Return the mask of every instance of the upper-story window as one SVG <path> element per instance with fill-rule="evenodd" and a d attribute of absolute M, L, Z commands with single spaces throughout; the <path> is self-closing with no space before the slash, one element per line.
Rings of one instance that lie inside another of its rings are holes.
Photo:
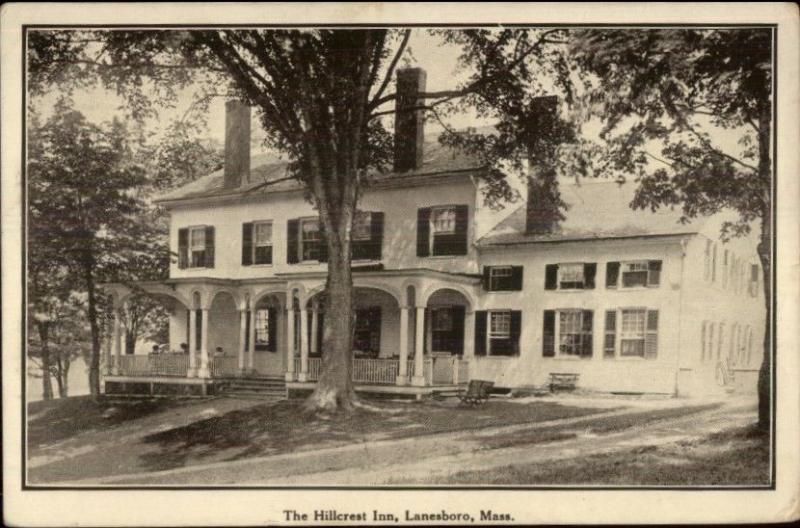
<path fill-rule="evenodd" d="M 417 255 L 422 257 L 427 256 L 452 255 L 466 255 L 468 250 L 468 205 L 444 205 L 428 208 L 422 208 L 418 210 Z"/>
<path fill-rule="evenodd" d="M 301 236 L 300 241 L 300 255 L 302 261 L 317 261 L 321 260 L 323 239 L 318 218 L 309 218 L 301 220 L 300 229 Z"/>
<path fill-rule="evenodd" d="M 211 226 L 195 226 L 193 227 L 179 229 L 178 234 L 178 240 L 179 268 L 214 268 L 214 228 Z"/>
<path fill-rule="evenodd" d="M 273 254 L 273 230 L 271 221 L 258 221 L 260 222 L 243 223 L 242 261 L 242 265 L 263 264 L 272 264 Z"/>
<path fill-rule="evenodd" d="M 371 222 L 372 216 L 369 212 L 363 211 L 359 211 L 354 215 L 351 237 L 353 241 L 357 241 L 370 240 L 372 232 Z"/>
<path fill-rule="evenodd" d="M 659 286 L 661 273 L 662 263 L 660 260 L 641 260 L 637 261 L 617 262 L 608 262 L 606 270 L 606 284 L 607 288 L 619 288 L 654 287 Z"/>
<path fill-rule="evenodd" d="M 490 291 L 517 291 L 522 289 L 523 273 L 523 266 L 485 266 L 483 274 L 483 285 L 485 290 Z"/>
<path fill-rule="evenodd" d="M 351 234 L 352 242 L 351 247 L 353 260 L 381 260 L 382 256 L 382 247 L 384 216 L 383 212 L 357 211 L 353 220 L 353 226 Z"/>
<path fill-rule="evenodd" d="M 552 264 L 546 265 L 545 272 L 545 290 L 573 290 L 592 289 L 595 287 L 596 263 L 563 263 L 559 264 Z"/>

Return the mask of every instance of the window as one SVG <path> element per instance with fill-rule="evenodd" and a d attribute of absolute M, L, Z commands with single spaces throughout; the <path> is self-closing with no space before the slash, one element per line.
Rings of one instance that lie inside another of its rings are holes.
<path fill-rule="evenodd" d="M 592 353 L 592 320 L 593 312 L 582 310 L 558 310 L 558 325 L 557 329 L 558 355 L 569 357 L 591 357 Z"/>
<path fill-rule="evenodd" d="M 491 312 L 490 323 L 490 339 L 506 339 L 510 338 L 510 312 Z"/>
<path fill-rule="evenodd" d="M 269 310 L 264 308 L 255 310 L 255 343 L 256 349 L 261 348 L 266 348 L 270 341 Z"/>
<path fill-rule="evenodd" d="M 622 270 L 622 287 L 629 287 L 646 286 L 648 282 L 648 266 L 647 262 L 631 262 L 629 263 L 624 263 Z"/>
<path fill-rule="evenodd" d="M 353 241 L 361 241 L 370 240 L 372 236 L 372 230 L 371 221 L 372 217 L 371 213 L 363 211 L 358 211 L 355 215 L 353 221 L 353 228 L 351 236 Z"/>
<path fill-rule="evenodd" d="M 371 357 L 378 357 L 380 351 L 381 329 L 381 311 L 380 307 L 363 308 L 356 309 L 355 328 L 353 342 L 354 349 L 359 353 Z"/>
<path fill-rule="evenodd" d="M 522 289 L 522 280 L 523 266 L 487 266 L 484 268 L 483 281 L 484 288 L 488 291 L 516 291 Z"/>
<path fill-rule="evenodd" d="M 432 330 L 435 331 L 448 332 L 452 330 L 453 326 L 452 311 L 447 308 L 432 309 Z"/>
<path fill-rule="evenodd" d="M 300 255 L 302 261 L 321 261 L 323 240 L 320 230 L 319 222 L 319 218 L 308 218 L 301 221 L 300 229 L 301 233 L 300 244 Z"/>
<path fill-rule="evenodd" d="M 466 255 L 468 251 L 468 221 L 469 207 L 465 205 L 445 205 L 418 209 L 417 248 L 417 257 L 453 255 Z"/>
<path fill-rule="evenodd" d="M 465 307 L 456 305 L 433 308 L 431 311 L 431 338 L 432 350 L 436 352 L 448 352 L 452 354 L 459 355 L 463 354 L 464 332 Z"/>
<path fill-rule="evenodd" d="M 620 310 L 620 357 L 638 357 L 652 359 L 656 357 L 657 353 L 658 311 L 641 308 L 628 308 Z"/>
<path fill-rule="evenodd" d="M 662 261 L 658 260 L 643 260 L 639 261 L 615 262 L 608 262 L 606 270 L 606 284 L 607 288 L 618 288 L 655 287 L 659 286 L 662 266 Z"/>
<path fill-rule="evenodd" d="M 757 297 L 758 293 L 759 277 L 759 264 L 751 264 L 750 269 L 750 276 L 748 288 L 749 294 L 752 297 Z"/>
<path fill-rule="evenodd" d="M 603 357 L 607 359 L 615 357 L 616 345 L 616 310 L 607 310 L 605 317 L 605 323 L 604 346 Z"/>
<path fill-rule="evenodd" d="M 521 328 L 521 311 L 498 310 L 496 311 L 476 311 L 475 351 L 476 355 L 503 356 L 510 356 L 519 355 L 519 340 Z"/>
<path fill-rule="evenodd" d="M 557 289 L 562 290 L 593 289 L 595 285 L 596 263 L 563 263 L 546 265 L 545 270 L 545 290 L 553 290 Z"/>
<path fill-rule="evenodd" d="M 201 227 L 190 229 L 190 249 L 191 263 L 190 267 L 204 267 L 204 261 L 206 245 L 205 229 Z"/>
<path fill-rule="evenodd" d="M 272 222 L 260 222 L 254 224 L 253 262 L 256 264 L 272 264 Z"/>

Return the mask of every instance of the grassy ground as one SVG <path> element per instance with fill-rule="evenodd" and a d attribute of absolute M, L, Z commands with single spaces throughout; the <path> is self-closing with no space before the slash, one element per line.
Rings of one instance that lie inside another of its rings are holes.
<path fill-rule="evenodd" d="M 455 431 L 478 431 L 482 428 L 584 416 L 609 410 L 561 405 L 555 402 L 539 401 L 527 403 L 496 400 L 475 408 L 461 406 L 456 402 L 370 402 L 369 409 L 361 409 L 337 420 L 325 420 L 302 413 L 302 401 L 283 401 L 221 412 L 210 418 L 194 420 L 171 428 L 168 420 L 151 419 L 161 412 L 166 417 L 198 402 L 182 403 L 172 400 L 94 403 L 86 398 L 79 401 L 50 402 L 50 409 L 30 407 L 29 444 L 33 455 L 56 450 L 60 441 L 69 440 L 77 456 L 64 457 L 31 469 L 28 474 L 32 482 L 86 478 L 118 474 L 163 470 L 205 463 L 226 461 L 384 439 L 409 437 Z M 105 443 L 98 443 L 91 433 L 122 425 L 119 435 L 106 439 Z M 141 427 L 137 418 L 150 417 L 147 427 Z M 226 400 L 205 402 L 209 409 Z"/>
<path fill-rule="evenodd" d="M 555 461 L 551 463 L 516 465 L 481 471 L 466 471 L 458 473 L 447 479 L 447 483 L 473 484 L 523 485 L 527 484 L 572 485 L 746 485 L 769 484 L 769 438 L 752 426 L 710 435 L 695 441 L 682 441 L 660 446 L 649 445 L 611 453 L 604 453 Z"/>

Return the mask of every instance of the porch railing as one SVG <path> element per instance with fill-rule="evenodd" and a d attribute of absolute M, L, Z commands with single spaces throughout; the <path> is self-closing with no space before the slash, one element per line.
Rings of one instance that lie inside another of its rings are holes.
<path fill-rule="evenodd" d="M 399 371 L 399 360 L 386 358 L 355 358 L 353 362 L 352 380 L 357 383 L 382 384 L 395 384 Z M 308 364 L 307 381 L 318 381 L 321 370 L 321 358 L 309 357 Z M 430 385 L 433 378 L 433 360 L 425 357 L 423 371 L 426 384 Z M 407 361 L 407 371 L 409 379 L 415 375 L 415 363 L 413 359 Z M 296 376 L 301 370 L 301 358 L 294 358 L 294 372 Z"/>
<path fill-rule="evenodd" d="M 119 357 L 119 371 L 121 375 L 134 376 L 162 376 L 187 377 L 189 360 L 188 355 L 180 353 L 167 353 L 165 354 L 135 355 L 124 355 Z"/>
<path fill-rule="evenodd" d="M 240 374 L 238 363 L 238 358 L 234 356 L 221 356 L 212 358 L 210 362 L 210 369 L 212 377 L 232 377 L 239 376 Z"/>

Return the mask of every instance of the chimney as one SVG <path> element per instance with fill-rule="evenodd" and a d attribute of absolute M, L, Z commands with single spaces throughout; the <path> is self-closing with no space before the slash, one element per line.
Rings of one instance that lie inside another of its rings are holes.
<path fill-rule="evenodd" d="M 225 135 L 224 188 L 237 188 L 244 182 L 248 182 L 250 177 L 250 107 L 240 101 L 231 100 L 226 102 Z"/>
<path fill-rule="evenodd" d="M 397 70 L 395 126 L 395 147 L 394 168 L 395 172 L 402 172 L 415 170 L 421 167 L 423 158 L 424 128 L 424 110 L 416 108 L 423 106 L 425 101 L 418 95 L 426 89 L 426 72 L 420 68 L 409 68 Z"/>
<path fill-rule="evenodd" d="M 558 100 L 556 96 L 536 97 L 532 102 L 526 132 L 528 144 L 528 169 L 526 231 L 531 234 L 548 234 L 553 232 L 562 217 L 559 205 L 561 201 L 556 179 L 555 162 L 556 150 L 559 140 L 557 136 Z"/>

